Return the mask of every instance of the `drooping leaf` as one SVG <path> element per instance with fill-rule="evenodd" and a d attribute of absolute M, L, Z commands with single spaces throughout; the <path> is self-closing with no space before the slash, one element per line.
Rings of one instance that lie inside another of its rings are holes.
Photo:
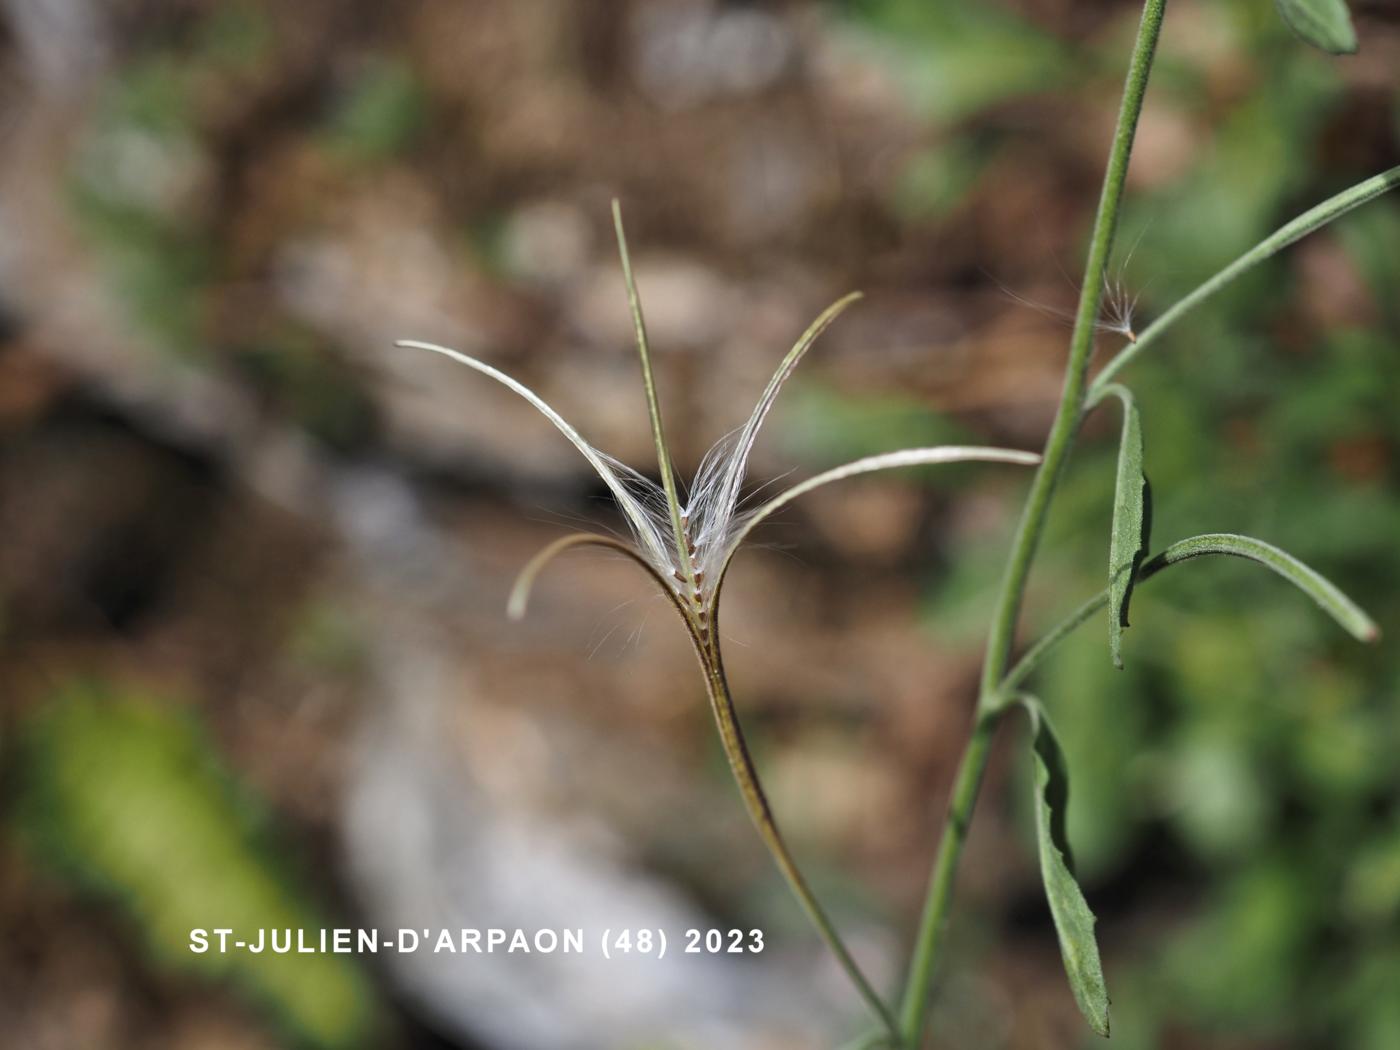
<path fill-rule="evenodd" d="M 1042 878 L 1058 937 L 1065 969 L 1074 997 L 1091 1028 L 1106 1039 L 1109 1035 L 1109 1000 L 1094 932 L 1095 918 L 1072 872 L 1072 862 L 1065 830 L 1069 777 L 1064 757 L 1042 705 L 1033 697 L 1018 694 L 1016 700 L 1026 711 L 1032 728 L 1036 770 L 1035 818 Z"/>
<path fill-rule="evenodd" d="M 1133 395 L 1124 387 L 1113 383 L 1103 391 L 1118 397 L 1123 405 L 1123 422 L 1118 461 L 1109 555 L 1109 641 L 1112 660 L 1117 667 L 1123 667 L 1121 651 L 1122 630 L 1129 625 L 1128 608 L 1137 572 L 1146 553 L 1149 542 L 1151 521 L 1150 488 L 1144 469 L 1144 446 L 1140 415 Z"/>
<path fill-rule="evenodd" d="M 1094 931 L 1095 919 L 1072 872 L 1072 860 L 1065 832 L 1068 774 L 1064 756 L 1041 703 L 1033 697 L 1019 696 L 1018 701 L 1026 711 L 1031 723 L 1036 766 L 1035 818 L 1042 877 L 1060 943 L 1063 961 L 1073 994 L 1088 1023 L 1099 1035 L 1109 1036 L 1109 1002 Z"/>
<path fill-rule="evenodd" d="M 1375 641 L 1380 635 L 1379 627 L 1364 611 L 1335 585 L 1313 569 L 1283 550 L 1257 539 L 1235 534 L 1203 534 L 1171 545 L 1144 565 L 1139 575 L 1144 580 L 1167 566 L 1189 559 L 1206 555 L 1221 554 L 1249 559 L 1264 565 L 1299 587 L 1353 636 L 1363 642 Z"/>
<path fill-rule="evenodd" d="M 1302 39 L 1325 52 L 1336 55 L 1356 53 L 1358 43 L 1351 17 L 1345 0 L 1276 0 L 1276 5 L 1281 17 L 1291 30 Z"/>

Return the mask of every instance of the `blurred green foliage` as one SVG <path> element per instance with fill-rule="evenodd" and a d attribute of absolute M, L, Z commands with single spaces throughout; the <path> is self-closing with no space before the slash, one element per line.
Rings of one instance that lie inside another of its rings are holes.
<path fill-rule="evenodd" d="M 268 829 L 265 812 L 222 764 L 214 747 L 191 713 L 135 691 L 89 681 L 61 686 L 22 721 L 17 742 L 15 829 L 34 855 L 86 892 L 117 905 L 128 917 L 150 960 L 164 970 L 232 984 L 243 990 L 279 1022 L 291 1044 L 330 1050 L 374 1045 L 380 1019 L 375 993 L 352 955 L 190 952 L 190 930 L 222 927 L 251 938 L 256 930 L 308 930 L 313 940 L 327 924 L 304 888 L 288 873 Z"/>
<path fill-rule="evenodd" d="M 943 122 L 956 121 L 1009 98 L 1053 89 L 1064 81 L 1073 68 L 1070 51 L 1057 40 L 996 4 L 960 2 L 956 0 L 847 0 L 842 6 L 854 23 L 876 31 L 867 39 L 884 54 L 913 102 L 928 118 Z"/>
<path fill-rule="evenodd" d="M 815 383 L 797 382 L 782 412 L 783 438 L 797 458 L 823 464 L 879 454 L 893 448 L 913 448 L 947 444 L 970 443 L 970 431 L 950 419 L 928 413 L 926 405 L 916 398 L 838 393 Z M 948 467 L 942 467 L 940 477 L 947 475 Z"/>
<path fill-rule="evenodd" d="M 261 324 L 262 330 L 244 344 L 230 348 L 231 359 L 276 412 L 333 450 L 348 451 L 362 444 L 375 431 L 376 415 L 370 398 L 354 369 L 321 338 L 296 323 L 274 323 Z"/>
<path fill-rule="evenodd" d="M 93 243 L 122 304 L 159 345 L 181 354 L 199 352 L 204 288 L 214 275 L 216 252 L 194 194 L 205 160 L 192 112 L 190 70 L 170 57 L 157 56 L 134 63 L 112 82 L 73 159 L 69 182 L 70 200 L 80 231 Z"/>
<path fill-rule="evenodd" d="M 205 353 L 204 318 L 210 285 L 218 278 L 222 260 L 217 235 L 219 216 L 211 176 L 214 163 L 202 124 L 201 101 L 216 95 L 211 86 L 232 84 L 256 70 L 270 55 L 274 36 L 262 10 L 246 3 L 217 4 L 175 39 L 137 51 L 108 78 L 70 160 L 68 185 L 70 204 L 79 229 L 96 250 L 120 302 L 157 345 L 181 359 Z"/>
<path fill-rule="evenodd" d="M 380 56 L 364 65 L 351 80 L 339 98 L 325 132 L 326 143 L 333 153 L 353 165 L 369 165 L 391 159 L 412 146 L 426 126 L 428 114 L 428 94 L 412 69 L 406 63 Z"/>
<path fill-rule="evenodd" d="M 275 31 L 265 10 L 256 3 L 239 0 L 225 0 L 211 8 L 195 29 L 194 51 L 198 57 L 220 69 L 243 71 L 256 69 L 272 57 L 275 43 Z"/>

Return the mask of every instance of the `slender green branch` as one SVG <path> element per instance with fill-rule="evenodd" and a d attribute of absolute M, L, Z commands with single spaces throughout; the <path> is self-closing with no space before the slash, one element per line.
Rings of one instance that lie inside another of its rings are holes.
<path fill-rule="evenodd" d="M 1400 165 L 1346 189 L 1290 221 L 1202 284 L 1175 304 L 1144 330 L 1101 371 L 1094 381 L 1091 393 L 1096 395 L 1119 373 L 1181 317 L 1247 271 L 1278 252 L 1357 207 L 1368 202 L 1400 185 Z"/>
<path fill-rule="evenodd" d="M 1005 693 L 1016 689 L 1026 680 L 1060 642 L 1107 604 L 1110 592 L 1105 589 L 1085 602 L 1033 645 L 1006 675 L 1002 683 L 1001 691 Z M 1138 582 L 1145 578 L 1139 573 Z"/>
<path fill-rule="evenodd" d="M 934 976 L 957 868 L 988 759 L 998 714 L 989 708 L 979 712 L 961 760 L 952 789 L 948 814 L 940 838 L 920 921 L 919 938 L 912 960 L 901 1007 L 900 1034 L 908 1050 L 914 1050 L 922 1039 L 928 999 Z"/>
<path fill-rule="evenodd" d="M 871 1010 L 892 1038 L 898 1040 L 898 1029 L 890 1009 L 876 992 L 849 951 L 797 865 L 780 832 L 739 724 L 717 647 L 702 652 L 710 702 L 723 747 L 750 818 L 785 879 L 822 938 Z"/>
<path fill-rule="evenodd" d="M 989 753 L 991 732 L 997 716 L 990 712 L 1008 662 L 1030 569 L 1053 495 L 1082 416 L 1087 374 L 1101 302 L 1105 272 L 1111 253 L 1132 146 L 1158 41 L 1166 0 L 1146 0 L 1132 55 L 1091 238 L 1060 403 L 1011 549 L 985 654 L 976 726 L 968 743 L 955 785 L 946 825 L 930 881 L 901 1008 L 901 1034 L 910 1050 L 922 1040 L 930 993 L 957 866 Z"/>

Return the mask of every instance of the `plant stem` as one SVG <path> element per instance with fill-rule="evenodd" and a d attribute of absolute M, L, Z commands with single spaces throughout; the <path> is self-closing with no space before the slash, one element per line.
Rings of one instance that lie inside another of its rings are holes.
<path fill-rule="evenodd" d="M 1005 676 L 1002 683 L 1002 691 L 1007 692 L 1020 686 L 1059 643 L 1102 608 L 1109 603 L 1109 590 L 1105 589 L 1082 604 L 1032 646 Z M 1139 572 L 1138 583 L 1145 579 Z"/>
<path fill-rule="evenodd" d="M 929 994 L 947 917 L 956 870 L 986 766 L 996 722 L 996 715 L 991 710 L 980 713 L 964 751 L 953 786 L 948 815 L 944 825 L 920 920 L 920 937 L 911 965 L 901 1009 L 900 1030 L 903 1045 L 911 1050 L 917 1047 L 922 1037 Z"/>
<path fill-rule="evenodd" d="M 876 992 L 852 956 L 795 862 L 780 832 L 740 727 L 717 646 L 701 654 L 701 662 L 705 667 L 709 698 L 722 745 L 749 816 L 783 876 L 822 938 L 871 1010 L 891 1037 L 898 1041 L 898 1029 L 890 1009 Z"/>
<path fill-rule="evenodd" d="M 1051 501 L 1083 414 L 1086 377 L 1093 348 L 1093 338 L 1100 307 L 1105 273 L 1111 253 L 1131 151 L 1159 33 L 1166 0 L 1147 0 L 1133 53 L 1096 216 L 1060 402 L 1013 545 L 985 655 L 981 693 L 984 704 L 996 693 L 1010 654 L 1027 578 Z"/>
<path fill-rule="evenodd" d="M 1013 542 L 985 654 L 976 721 L 955 782 L 947 820 L 930 881 L 901 1010 L 901 1034 L 908 1050 L 918 1047 L 923 1035 L 928 1001 L 960 856 L 990 751 L 991 736 L 998 718 L 995 707 L 1010 655 L 1028 576 L 1052 498 L 1081 419 L 1095 326 L 1099 315 L 1105 272 L 1111 253 L 1132 146 L 1158 41 L 1166 0 L 1146 0 L 1130 63 L 1091 238 L 1060 403 Z"/>

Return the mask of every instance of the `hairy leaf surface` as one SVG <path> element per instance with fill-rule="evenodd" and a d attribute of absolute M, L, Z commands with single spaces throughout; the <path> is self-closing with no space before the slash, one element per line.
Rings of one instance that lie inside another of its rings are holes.
<path fill-rule="evenodd" d="M 1303 40 L 1328 53 L 1336 55 L 1355 53 L 1359 45 L 1346 0 L 1276 0 L 1276 6 L 1285 23 Z"/>
<path fill-rule="evenodd" d="M 1118 461 L 1109 555 L 1109 642 L 1111 656 L 1116 667 L 1123 667 L 1121 650 L 1123 628 L 1129 626 L 1128 609 L 1137 572 L 1146 553 L 1150 536 L 1150 489 L 1144 468 L 1144 445 L 1140 415 L 1133 395 L 1124 387 L 1111 383 L 1103 392 L 1120 398 L 1123 408 L 1123 422 Z"/>
<path fill-rule="evenodd" d="M 1150 560 L 1143 568 L 1140 577 L 1144 579 L 1170 565 L 1196 557 L 1219 554 L 1245 558 L 1264 565 L 1294 584 L 1311 598 L 1346 630 L 1360 641 L 1371 642 L 1379 637 L 1380 629 L 1362 609 L 1334 584 L 1315 570 L 1286 552 L 1263 541 L 1246 536 L 1230 534 L 1204 534 L 1173 544 Z"/>
<path fill-rule="evenodd" d="M 1070 853 L 1065 832 L 1068 774 L 1064 756 L 1040 701 L 1022 694 L 1015 699 L 1025 709 L 1031 723 L 1036 767 L 1035 817 L 1042 878 L 1060 944 L 1065 969 L 1073 993 L 1083 1015 L 1096 1033 L 1106 1038 L 1109 1034 L 1109 1000 L 1094 932 L 1095 918 L 1072 872 Z"/>

